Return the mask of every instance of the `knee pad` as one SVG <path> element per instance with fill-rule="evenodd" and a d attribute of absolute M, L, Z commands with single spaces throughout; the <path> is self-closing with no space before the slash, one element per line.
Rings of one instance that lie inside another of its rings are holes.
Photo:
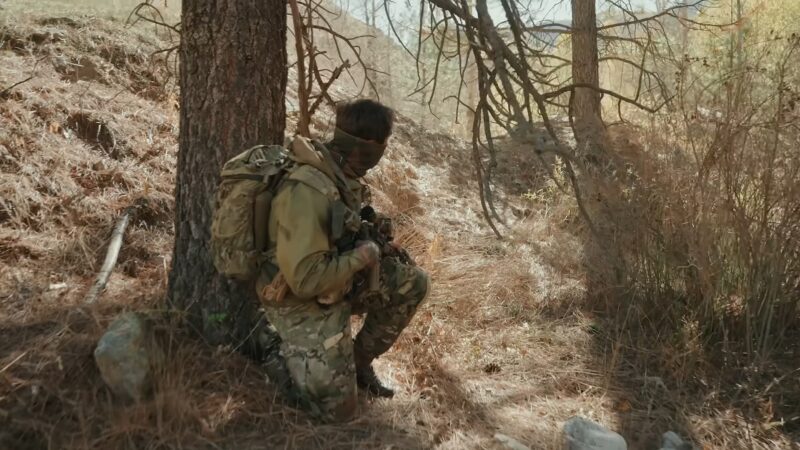
<path fill-rule="evenodd" d="M 419 287 L 420 296 L 418 301 L 418 305 L 428 297 L 431 287 L 431 279 L 429 274 L 421 269 L 417 269 L 417 278 L 414 283 Z"/>

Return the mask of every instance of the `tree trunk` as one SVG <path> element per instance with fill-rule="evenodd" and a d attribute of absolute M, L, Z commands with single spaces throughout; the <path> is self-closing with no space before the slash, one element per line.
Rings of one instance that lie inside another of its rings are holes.
<path fill-rule="evenodd" d="M 572 8 L 572 70 L 573 82 L 577 84 L 587 84 L 592 86 L 599 87 L 598 50 L 597 43 L 597 30 L 595 2 L 587 0 L 571 0 Z M 602 151 L 598 136 L 602 136 L 604 129 L 601 113 L 600 95 L 597 91 L 590 88 L 576 88 L 572 102 L 573 116 L 573 128 L 578 146 L 590 162 L 596 162 Z"/>
<path fill-rule="evenodd" d="M 478 65 L 472 53 L 471 47 L 467 46 L 465 58 L 467 65 L 464 75 L 464 81 L 466 93 L 465 103 L 468 107 L 464 108 L 465 112 L 463 122 L 463 127 L 465 135 L 468 139 L 472 139 L 474 116 L 474 112 L 478 105 L 479 88 L 478 85 Z M 467 6 L 469 11 L 475 10 L 475 0 L 467 0 Z"/>
<path fill-rule="evenodd" d="M 612 205 L 620 205 L 622 180 L 616 179 L 615 161 L 610 153 L 611 148 L 602 118 L 600 94 L 593 88 L 576 88 L 572 101 L 572 126 L 576 141 L 576 154 L 584 160 L 580 181 L 584 197 L 588 200 L 584 205 L 587 214 L 593 221 L 593 234 L 585 246 L 587 264 L 599 270 L 593 272 L 594 279 L 590 284 L 602 279 L 601 285 L 622 286 L 623 260 L 617 241 L 619 234 L 619 225 L 623 220 Z M 572 0 L 572 74 L 574 83 L 600 87 L 595 0 Z"/>
<path fill-rule="evenodd" d="M 285 123 L 284 99 L 287 73 L 286 36 L 286 0 L 184 0 L 182 4 L 182 35 L 180 53 L 180 80 L 181 98 L 179 150 L 176 191 L 175 245 L 169 283 L 169 303 L 173 308 L 186 311 L 189 324 L 211 343 L 241 345 L 258 319 L 258 305 L 252 287 L 232 282 L 216 273 L 209 252 L 211 209 L 221 166 L 232 156 L 255 144 L 274 144 L 282 142 Z"/>

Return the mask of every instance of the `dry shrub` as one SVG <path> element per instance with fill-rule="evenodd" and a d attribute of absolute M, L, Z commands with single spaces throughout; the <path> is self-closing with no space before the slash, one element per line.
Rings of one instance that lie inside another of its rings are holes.
<path fill-rule="evenodd" d="M 627 161 L 631 176 L 627 189 L 617 193 L 625 210 L 617 210 L 623 230 L 617 241 L 623 245 L 634 295 L 663 308 L 660 313 L 675 314 L 674 319 L 683 318 L 688 309 L 705 333 L 732 343 L 742 343 L 749 359 L 765 358 L 800 324 L 798 315 L 800 278 L 800 180 L 797 176 L 800 164 L 794 150 L 800 142 L 800 134 L 793 130 L 800 120 L 785 118 L 780 110 L 742 104 L 721 123 L 684 122 L 684 130 L 655 127 L 645 130 L 649 145 Z M 698 133 L 686 141 L 667 141 L 662 137 L 677 132 Z M 694 161 L 684 152 L 695 152 Z M 682 150 L 688 143 L 693 149 Z"/>
<path fill-rule="evenodd" d="M 416 185 L 414 181 L 417 177 L 416 173 L 411 166 L 396 163 L 394 164 L 385 164 L 379 167 L 374 174 L 370 174 L 367 181 L 373 190 L 376 199 L 384 209 L 383 212 L 393 216 L 404 215 L 412 216 L 419 215 L 424 212 L 420 204 L 420 199 Z"/>
<path fill-rule="evenodd" d="M 590 206 L 595 216 L 598 241 L 588 259 L 592 277 L 590 291 L 602 298 L 607 312 L 617 316 L 621 325 L 616 344 L 636 354 L 645 369 L 667 375 L 681 386 L 706 377 L 723 384 L 738 383 L 739 392 L 722 386 L 722 397 L 729 397 L 754 423 L 770 424 L 796 415 L 800 401 L 797 378 L 789 375 L 796 366 L 797 339 L 800 328 L 800 162 L 796 150 L 800 144 L 800 118 L 787 106 L 793 103 L 800 86 L 786 69 L 797 61 L 798 39 L 787 42 L 781 63 L 732 70 L 725 84 L 700 92 L 690 87 L 683 88 L 675 111 L 661 115 L 648 125 L 611 130 L 616 172 L 597 176 L 591 188 Z M 761 430 L 760 440 L 777 428 L 771 425 Z M 789 421 L 783 430 L 792 432 L 798 425 Z"/>

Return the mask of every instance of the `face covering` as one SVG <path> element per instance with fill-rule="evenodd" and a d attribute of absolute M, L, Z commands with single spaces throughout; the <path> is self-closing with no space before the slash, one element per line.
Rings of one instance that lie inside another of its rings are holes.
<path fill-rule="evenodd" d="M 384 153 L 386 148 L 386 144 L 380 144 L 362 139 L 351 135 L 337 128 L 334 132 L 334 138 L 328 145 L 330 151 L 341 167 L 344 172 L 350 176 L 357 178 L 363 177 L 367 172 L 378 164 Z"/>

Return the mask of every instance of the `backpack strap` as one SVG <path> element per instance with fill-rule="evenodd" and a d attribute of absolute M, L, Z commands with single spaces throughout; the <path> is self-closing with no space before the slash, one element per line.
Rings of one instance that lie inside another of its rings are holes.
<path fill-rule="evenodd" d="M 287 178 L 302 183 L 311 187 L 326 196 L 331 203 L 330 231 L 332 240 L 340 251 L 352 248 L 355 241 L 355 235 L 361 224 L 359 213 L 361 206 L 356 196 L 350 189 L 345 176 L 338 164 L 334 161 L 330 153 L 324 144 L 297 136 L 292 143 L 294 159 L 300 166 Z"/>
<path fill-rule="evenodd" d="M 322 194 L 331 202 L 330 230 L 331 238 L 340 250 L 350 249 L 354 241 L 352 234 L 357 230 L 361 222 L 357 210 L 350 208 L 342 199 L 340 193 L 341 191 L 327 175 L 310 165 L 300 165 L 285 179 L 305 184 Z"/>
<path fill-rule="evenodd" d="M 278 172 L 269 178 L 269 181 L 264 190 L 257 194 L 254 204 L 254 215 L 253 219 L 255 248 L 262 252 L 268 250 L 269 238 L 269 219 L 272 201 L 284 183 L 289 173 L 293 170 L 294 162 L 287 159 L 277 166 Z M 262 176 L 259 180 L 263 180 Z M 240 176 L 245 176 L 245 173 Z"/>
<path fill-rule="evenodd" d="M 310 165 L 302 164 L 297 166 L 291 171 L 286 179 L 304 184 L 314 189 L 322 194 L 332 202 L 341 199 L 340 191 L 334 183 L 329 177 L 319 170 Z"/>
<path fill-rule="evenodd" d="M 323 157 L 324 162 L 330 167 L 334 175 L 334 179 L 332 180 L 338 189 L 341 197 L 345 204 L 352 210 L 356 212 L 360 210 L 360 205 L 358 205 L 355 198 L 347 185 L 345 176 L 338 164 L 334 161 L 328 149 L 321 142 L 314 141 L 315 148 L 318 150 Z"/>
<path fill-rule="evenodd" d="M 338 164 L 334 160 L 325 145 L 318 141 L 309 139 L 301 136 L 296 136 L 291 143 L 292 155 L 293 159 L 300 164 L 306 164 L 311 166 L 320 172 L 332 182 L 339 192 L 339 197 L 348 207 L 354 211 L 358 211 L 360 208 L 356 198 L 350 190 L 346 182 L 346 178 Z"/>

